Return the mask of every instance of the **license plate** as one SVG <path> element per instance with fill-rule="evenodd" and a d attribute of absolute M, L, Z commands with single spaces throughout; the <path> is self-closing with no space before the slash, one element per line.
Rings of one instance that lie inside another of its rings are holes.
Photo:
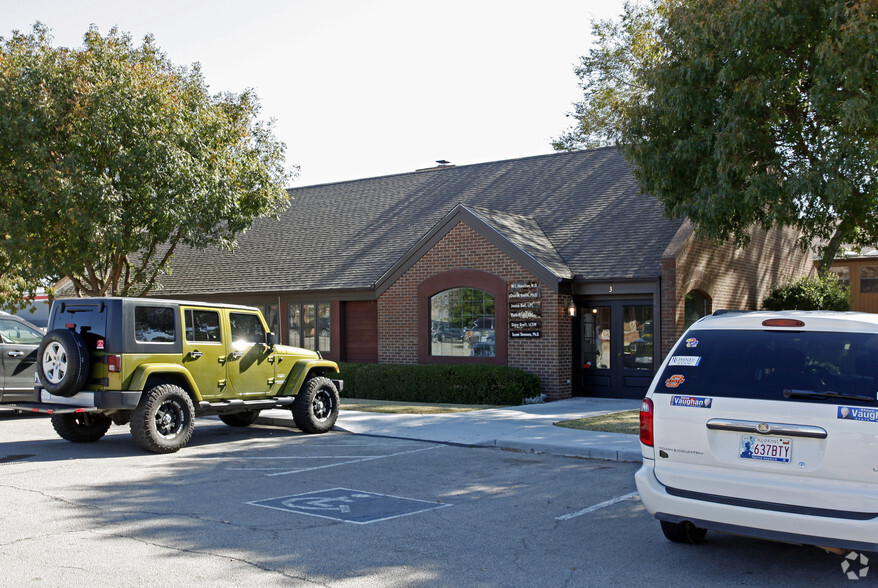
<path fill-rule="evenodd" d="M 788 438 L 755 436 L 745 435 L 741 437 L 740 451 L 739 456 L 744 459 L 748 459 L 784 463 L 789 463 L 791 458 L 792 448 L 792 440 Z"/>

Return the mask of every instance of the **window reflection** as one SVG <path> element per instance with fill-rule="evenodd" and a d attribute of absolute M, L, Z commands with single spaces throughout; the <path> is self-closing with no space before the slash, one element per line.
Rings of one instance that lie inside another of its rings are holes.
<path fill-rule="evenodd" d="M 453 288 L 430 297 L 430 324 L 431 354 L 435 356 L 452 356 L 495 357 L 495 335 L 496 331 L 495 316 L 495 297 L 488 293 L 474 288 Z"/>
<path fill-rule="evenodd" d="M 624 348 L 623 355 L 625 368 L 653 371 L 653 309 L 651 305 L 643 306 L 624 306 L 623 311 L 623 326 Z"/>
<path fill-rule="evenodd" d="M 610 307 L 593 307 L 583 314 L 583 341 L 582 366 L 587 369 L 609 369 L 611 365 L 610 345 L 611 341 L 611 311 Z"/>

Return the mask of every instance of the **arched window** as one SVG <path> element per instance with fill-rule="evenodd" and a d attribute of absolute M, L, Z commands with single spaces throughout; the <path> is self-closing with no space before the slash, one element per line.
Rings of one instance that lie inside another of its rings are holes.
<path fill-rule="evenodd" d="M 495 296 L 489 293 L 475 288 L 453 288 L 438 293 L 430 297 L 430 355 L 435 356 L 458 357 L 496 357 L 495 340 L 496 317 L 495 312 Z"/>
<path fill-rule="evenodd" d="M 686 294 L 685 299 L 684 315 L 685 323 L 685 328 L 687 328 L 702 317 L 709 315 L 712 311 L 711 307 L 712 303 L 711 298 L 699 290 L 692 290 Z"/>

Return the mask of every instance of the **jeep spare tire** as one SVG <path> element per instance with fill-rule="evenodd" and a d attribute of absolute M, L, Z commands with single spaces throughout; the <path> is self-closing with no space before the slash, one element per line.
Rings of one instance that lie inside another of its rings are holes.
<path fill-rule="evenodd" d="M 90 374 L 89 353 L 84 341 L 80 335 L 69 329 L 57 329 L 48 333 L 42 340 L 38 353 L 38 375 L 43 388 L 51 394 L 66 397 L 73 396 L 85 387 Z"/>

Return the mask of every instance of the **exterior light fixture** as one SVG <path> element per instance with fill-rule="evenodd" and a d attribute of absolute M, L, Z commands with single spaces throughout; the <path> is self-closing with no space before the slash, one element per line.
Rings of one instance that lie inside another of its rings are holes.
<path fill-rule="evenodd" d="M 567 311 L 568 315 L 572 318 L 576 316 L 577 310 L 576 306 L 573 300 L 572 299 L 569 305 L 568 304 Z"/>

